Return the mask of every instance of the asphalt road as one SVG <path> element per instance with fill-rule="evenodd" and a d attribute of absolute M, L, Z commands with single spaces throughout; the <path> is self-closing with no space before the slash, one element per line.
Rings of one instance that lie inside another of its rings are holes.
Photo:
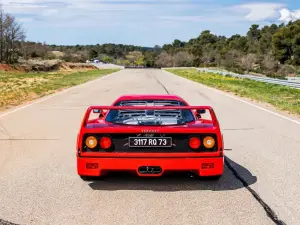
<path fill-rule="evenodd" d="M 194 224 L 275 224 L 270 217 L 275 217 L 266 213 L 268 205 L 279 218 L 288 224 L 299 224 L 300 216 L 300 194 L 299 190 L 300 172 L 300 119 L 288 116 L 292 121 L 250 105 L 201 85 L 162 71 L 147 70 L 124 70 L 72 89 L 9 114 L 0 114 L 0 218 L 18 224 L 90 224 L 140 224 L 169 224 Z M 134 176 L 122 175 L 114 175 L 103 181 L 84 182 L 76 175 L 76 160 L 75 153 L 76 137 L 83 114 L 89 105 L 101 105 L 110 104 L 119 96 L 125 94 L 151 94 L 165 93 L 167 92 L 181 96 L 193 105 L 212 105 L 215 109 L 224 134 L 227 159 L 230 169 L 226 166 L 224 176 L 218 181 L 198 181 L 183 175 L 176 177 L 166 177 L 155 179 L 142 179 Z M 241 176 L 243 184 L 237 177 Z"/>

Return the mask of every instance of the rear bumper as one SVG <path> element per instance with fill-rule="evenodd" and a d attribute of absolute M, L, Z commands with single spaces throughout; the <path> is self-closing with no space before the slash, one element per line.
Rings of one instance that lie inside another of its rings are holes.
<path fill-rule="evenodd" d="M 161 158 L 157 157 L 153 158 L 143 158 L 141 157 L 137 158 L 123 157 L 107 158 L 85 157 L 77 157 L 77 171 L 79 175 L 84 176 L 101 176 L 102 172 L 111 171 L 135 171 L 140 176 L 158 176 L 162 175 L 165 171 L 193 171 L 197 172 L 201 176 L 209 176 L 222 175 L 224 168 L 224 157 L 213 157 L 197 158 L 193 157 L 189 158 Z M 162 170 L 154 174 L 148 173 L 140 173 L 139 168 L 143 167 L 144 168 L 148 166 L 149 167 L 153 166 L 158 167 Z"/>

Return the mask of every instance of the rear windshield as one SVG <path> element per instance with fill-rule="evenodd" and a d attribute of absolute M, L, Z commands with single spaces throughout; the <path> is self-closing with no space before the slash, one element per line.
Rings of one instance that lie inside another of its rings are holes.
<path fill-rule="evenodd" d="M 182 125 L 195 120 L 194 116 L 191 110 L 161 109 L 157 110 L 110 110 L 105 120 L 112 123 L 128 125 L 151 125 L 155 126 L 170 125 Z M 121 101 L 115 104 L 115 106 L 185 106 L 185 103 L 177 100 L 129 100 L 127 101 Z"/>

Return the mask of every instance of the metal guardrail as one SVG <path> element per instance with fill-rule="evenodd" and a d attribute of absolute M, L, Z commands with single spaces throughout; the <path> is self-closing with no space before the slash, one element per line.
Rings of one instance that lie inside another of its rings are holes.
<path fill-rule="evenodd" d="M 287 77 L 288 81 L 299 83 L 300 83 L 300 77 Z"/>
<path fill-rule="evenodd" d="M 272 78 L 261 77 L 250 75 L 243 75 L 227 71 L 223 71 L 211 69 L 203 68 L 197 68 L 197 70 L 205 72 L 208 72 L 217 74 L 221 75 L 226 76 L 226 75 L 238 78 L 244 78 L 262 82 L 271 84 L 275 84 L 279 85 L 286 86 L 298 89 L 300 89 L 300 82 L 296 81 L 298 80 L 294 81 L 283 80 Z"/>
<path fill-rule="evenodd" d="M 128 69 L 161 69 L 161 67 L 153 67 L 139 66 L 126 66 L 123 68 Z"/>

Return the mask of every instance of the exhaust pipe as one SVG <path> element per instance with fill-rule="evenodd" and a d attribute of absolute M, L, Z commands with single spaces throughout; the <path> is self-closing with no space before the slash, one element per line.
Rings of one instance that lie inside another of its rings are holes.
<path fill-rule="evenodd" d="M 162 171 L 161 167 L 157 166 L 142 166 L 138 168 L 138 172 L 141 174 L 160 174 Z"/>

